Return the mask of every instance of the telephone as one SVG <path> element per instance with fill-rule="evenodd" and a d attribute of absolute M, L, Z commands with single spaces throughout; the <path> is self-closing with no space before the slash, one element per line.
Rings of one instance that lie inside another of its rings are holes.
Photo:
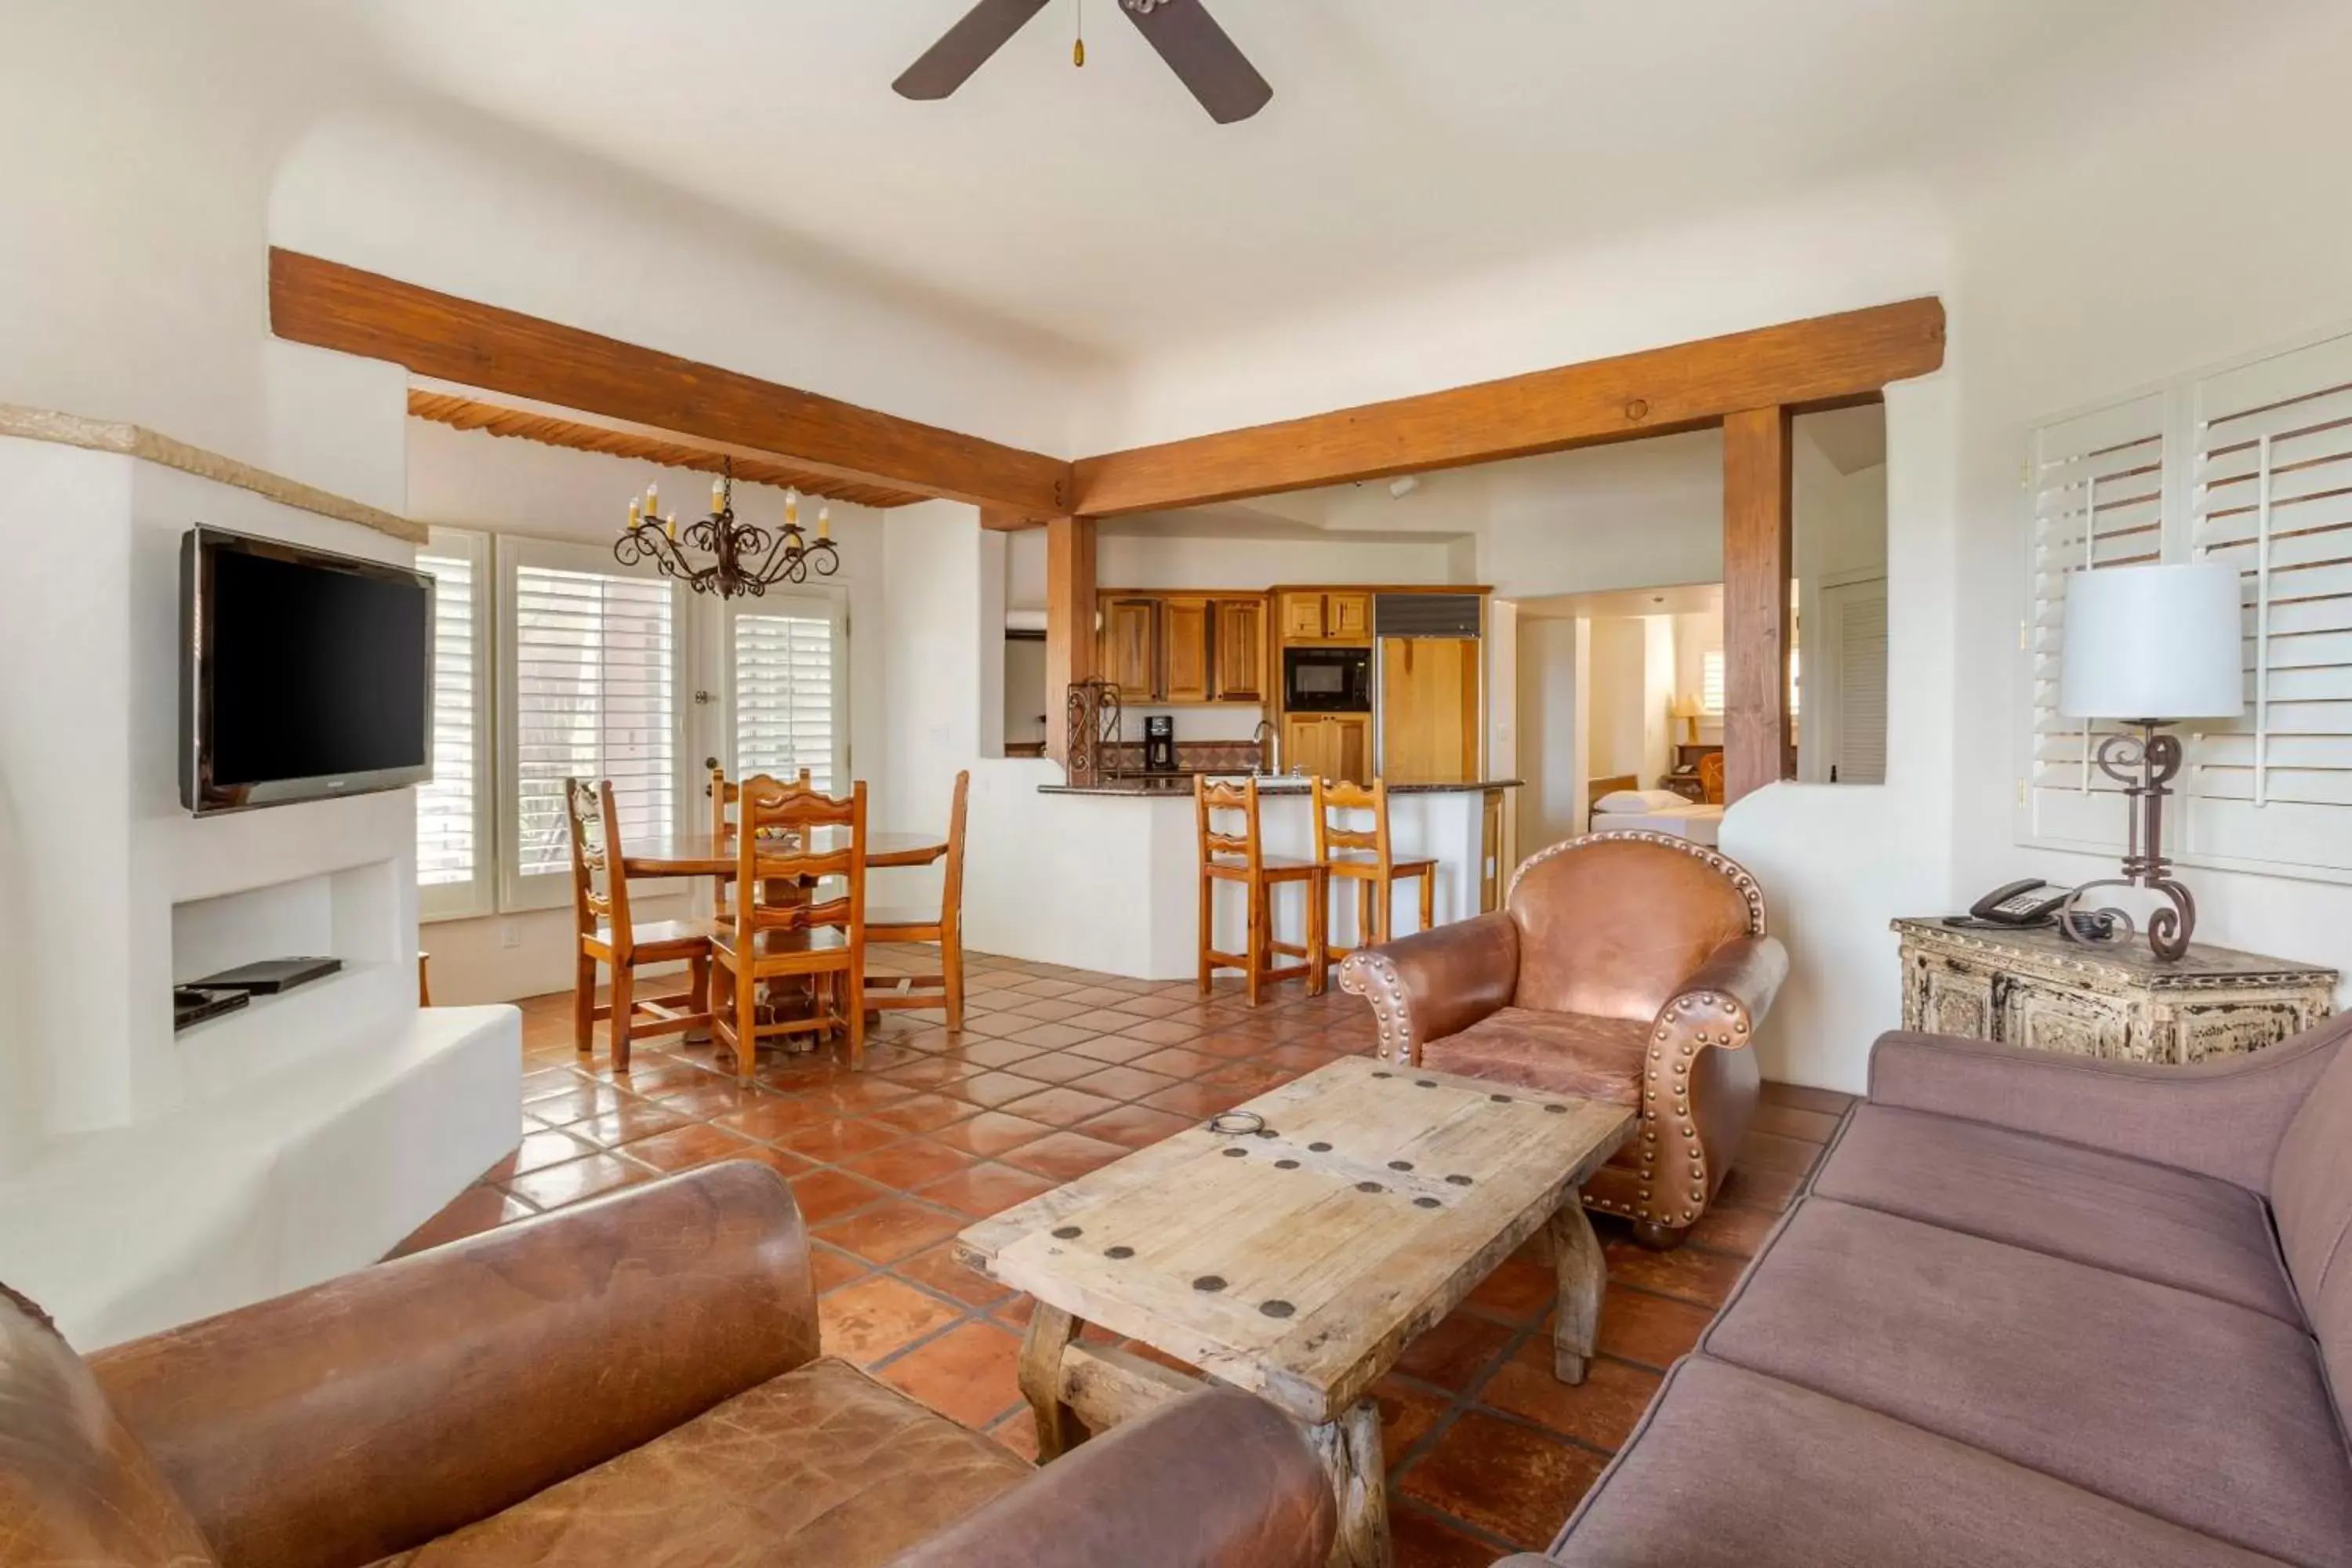
<path fill-rule="evenodd" d="M 1968 917 L 1955 917 L 1946 923 L 1984 927 L 2014 928 L 2039 927 L 2054 923 L 2056 913 L 2072 894 L 2072 889 L 2053 888 L 2040 879 L 2027 879 L 1999 887 L 1972 905 Z"/>

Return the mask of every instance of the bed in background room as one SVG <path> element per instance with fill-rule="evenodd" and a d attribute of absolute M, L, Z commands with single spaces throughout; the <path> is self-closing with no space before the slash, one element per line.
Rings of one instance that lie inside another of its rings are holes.
<path fill-rule="evenodd" d="M 1664 833 L 1709 845 L 1716 845 L 1724 807 L 1721 804 L 1694 804 L 1671 791 L 1622 788 L 1595 795 L 1591 819 L 1591 831 L 1644 830 Z"/>

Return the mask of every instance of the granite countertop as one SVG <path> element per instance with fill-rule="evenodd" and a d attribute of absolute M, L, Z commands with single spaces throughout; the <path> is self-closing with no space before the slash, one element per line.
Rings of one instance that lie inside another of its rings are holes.
<path fill-rule="evenodd" d="M 1185 799 L 1192 795 L 1193 773 L 1176 773 L 1154 775 L 1121 777 L 1090 784 L 1044 784 L 1037 787 L 1044 794 L 1150 797 Z M 1521 786 L 1519 779 L 1492 779 L 1454 783 L 1391 784 L 1388 790 L 1391 795 L 1434 794 L 1484 793 Z M 1310 781 L 1301 775 L 1258 775 L 1258 784 L 1261 795 L 1302 795 L 1308 792 Z M 1219 782 L 1237 782 L 1252 775 L 1243 774 L 1204 774 Z"/>

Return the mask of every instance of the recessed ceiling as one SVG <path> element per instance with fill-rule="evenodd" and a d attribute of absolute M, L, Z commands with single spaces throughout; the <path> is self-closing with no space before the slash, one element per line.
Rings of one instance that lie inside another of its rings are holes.
<path fill-rule="evenodd" d="M 1265 111 L 1234 127 L 1213 124 L 1108 0 L 1057 0 L 946 101 L 900 100 L 889 83 L 966 9 L 970 0 L 676 0 L 526 5 L 443 0 L 351 7 L 338 0 L 298 0 L 419 89 L 698 196 L 849 260 L 878 282 L 957 301 L 975 318 L 1047 333 L 1104 357 L 1133 358 L 1316 309 L 1479 273 L 1628 231 L 1889 170 L 2017 126 L 2023 104 L 2065 102 L 2079 67 L 2105 80 L 2229 9 L 2190 0 L 1683 0 L 1659 5 L 1596 0 L 1211 0 L 1215 16 L 1276 88 Z M 1083 4 L 1089 50 L 1084 71 L 1069 65 L 1070 33 Z"/>

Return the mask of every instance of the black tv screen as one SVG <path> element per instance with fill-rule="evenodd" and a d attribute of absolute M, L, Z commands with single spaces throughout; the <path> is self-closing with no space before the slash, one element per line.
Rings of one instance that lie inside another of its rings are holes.
<path fill-rule="evenodd" d="M 202 527 L 183 537 L 183 803 L 200 814 L 401 787 L 430 776 L 432 638 L 431 580 L 409 570 Z"/>

